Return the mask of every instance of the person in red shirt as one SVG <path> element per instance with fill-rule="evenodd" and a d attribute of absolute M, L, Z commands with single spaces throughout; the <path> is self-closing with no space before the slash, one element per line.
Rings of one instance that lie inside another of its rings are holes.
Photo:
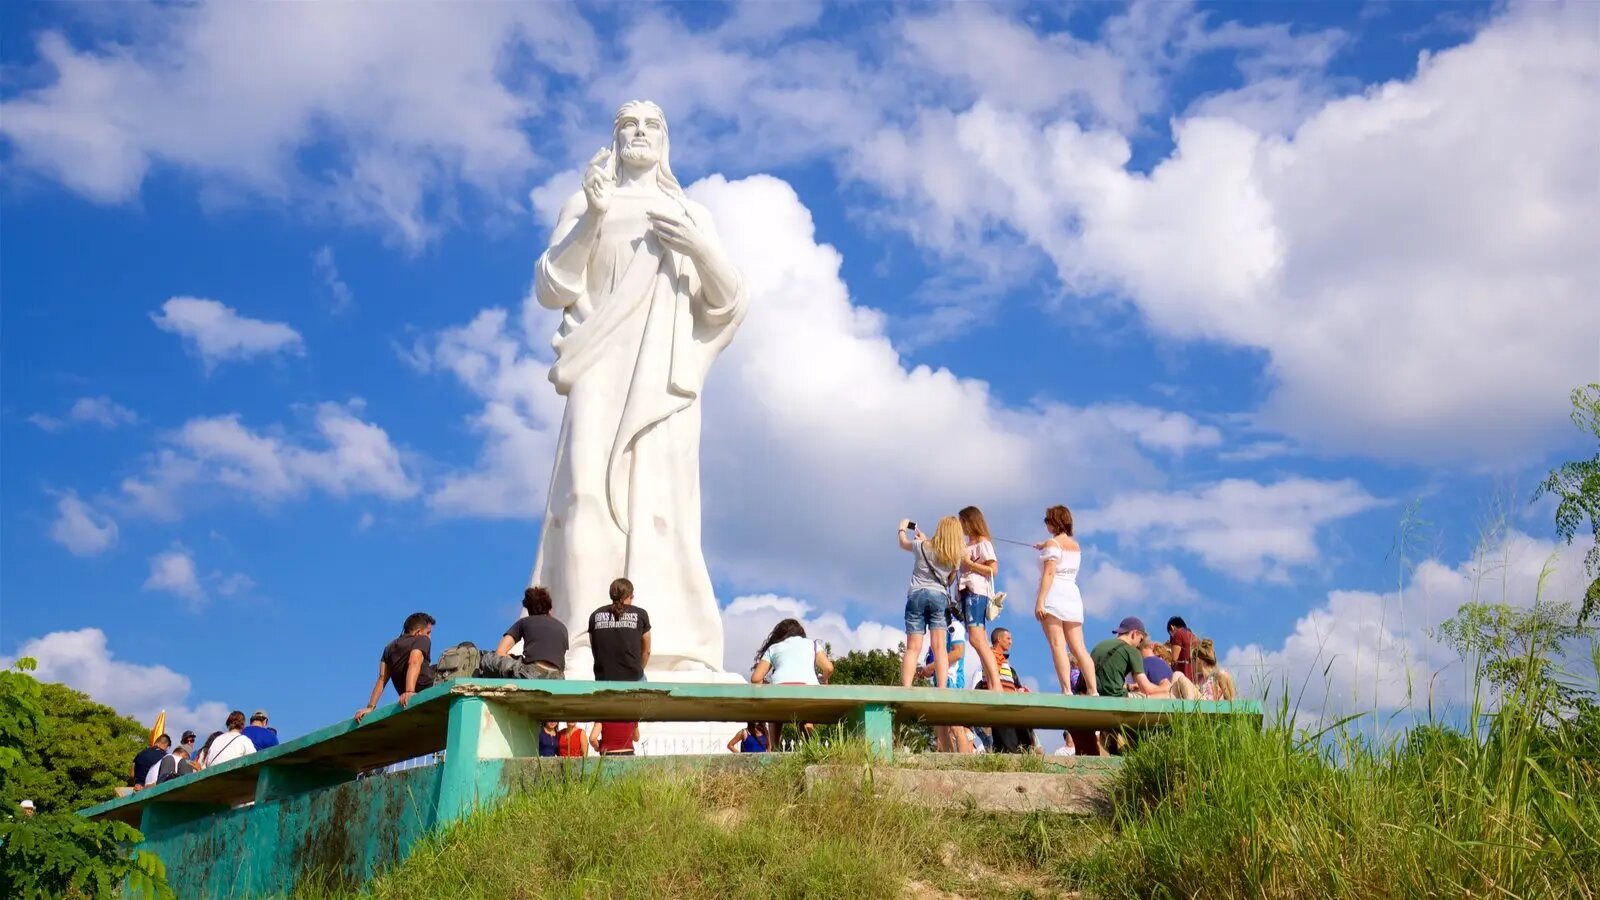
<path fill-rule="evenodd" d="M 597 725 L 591 740 L 591 745 L 597 753 L 603 756 L 635 756 L 634 742 L 638 740 L 640 735 L 638 722 L 602 722 Z"/>
<path fill-rule="evenodd" d="M 1173 658 L 1171 665 L 1174 672 L 1181 674 L 1192 681 L 1194 677 L 1193 664 L 1194 650 L 1198 642 L 1196 635 L 1188 628 L 1183 618 L 1179 616 L 1172 616 L 1167 623 L 1169 643 L 1173 650 Z"/>
<path fill-rule="evenodd" d="M 557 733 L 558 757 L 583 757 L 587 755 L 588 746 L 585 740 L 585 731 L 576 723 L 568 723 Z"/>

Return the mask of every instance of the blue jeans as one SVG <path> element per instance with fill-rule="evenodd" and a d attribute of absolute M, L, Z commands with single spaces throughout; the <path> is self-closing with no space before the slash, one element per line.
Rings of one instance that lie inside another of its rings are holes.
<path fill-rule="evenodd" d="M 916 589 L 908 594 L 905 610 L 905 626 L 908 634 L 918 635 L 931 631 L 942 631 L 947 625 L 946 612 L 949 598 L 945 593 L 928 589 Z"/>
<path fill-rule="evenodd" d="M 987 628 L 987 609 L 990 597 L 982 595 L 963 589 L 960 593 L 960 605 L 962 613 L 963 624 L 969 628 L 976 627 Z"/>

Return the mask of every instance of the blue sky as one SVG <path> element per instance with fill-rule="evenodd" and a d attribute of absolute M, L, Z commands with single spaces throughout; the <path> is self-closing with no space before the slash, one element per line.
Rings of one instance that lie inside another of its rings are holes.
<path fill-rule="evenodd" d="M 491 642 L 510 620 L 533 561 L 559 401 L 545 379 L 552 322 L 522 305 L 551 218 L 624 99 L 653 98 L 668 111 L 675 171 L 710 210 L 753 291 L 753 314 L 708 383 L 703 459 L 707 551 L 737 665 L 776 618 L 799 613 L 838 649 L 895 642 L 907 565 L 889 533 L 903 515 L 925 522 L 976 502 L 1001 536 L 1036 540 L 1043 507 L 1065 501 L 1082 524 L 1091 637 L 1125 614 L 1187 616 L 1255 690 L 1335 664 L 1310 701 L 1330 712 L 1406 703 L 1406 687 L 1446 671 L 1446 701 L 1465 691 L 1429 631 L 1483 582 L 1518 603 L 1554 549 L 1550 508 L 1526 497 L 1552 463 L 1588 451 L 1566 420 L 1568 390 L 1600 376 L 1599 278 L 1600 28 L 1594 6 L 1175 4 L 824 6 L 785 3 L 736 6 L 249 6 L 7 5 L 0 35 L 0 152 L 3 156 L 0 655 L 37 654 L 46 672 L 139 716 L 160 708 L 212 728 L 222 709 L 267 707 L 287 734 L 347 715 L 365 696 L 377 651 L 414 608 L 435 613 L 441 640 Z M 1002 558 L 1021 668 L 1049 687 L 1049 661 L 1026 608 L 1036 574 L 1026 553 Z M 1561 554 L 1551 592 L 1572 592 L 1580 550 Z"/>

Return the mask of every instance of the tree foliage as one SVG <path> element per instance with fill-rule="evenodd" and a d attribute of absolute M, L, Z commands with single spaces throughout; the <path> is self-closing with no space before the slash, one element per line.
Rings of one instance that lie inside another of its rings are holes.
<path fill-rule="evenodd" d="M 5 745 L 18 751 L 18 762 L 0 779 L 0 803 L 13 810 L 21 799 L 30 798 L 44 811 L 69 812 L 113 798 L 115 787 L 125 784 L 133 756 L 146 746 L 146 732 L 138 722 L 62 684 L 38 682 L 24 673 L 7 673 L 31 683 L 25 687 L 19 683 L 14 688 L 25 691 L 40 707 L 31 725 L 14 731 L 0 724 L 6 734 Z M 11 683 L 0 689 L 0 697 L 11 693 Z"/>
<path fill-rule="evenodd" d="M 829 680 L 829 684 L 842 685 L 852 684 L 859 685 L 899 686 L 901 676 L 901 661 L 904 648 L 903 644 L 898 652 L 878 649 L 865 651 L 854 650 L 834 660 L 834 671 Z M 914 724 L 897 724 L 895 728 L 895 745 L 921 752 L 930 749 L 933 743 L 932 731 L 926 726 Z M 926 686 L 929 680 L 919 677 L 914 684 Z"/>
<path fill-rule="evenodd" d="M 88 820 L 71 813 L 42 813 L 33 817 L 0 821 L 0 896 L 11 898 L 106 897 L 117 896 L 126 887 L 126 897 L 173 897 L 160 858 L 151 852 L 127 852 L 127 847 L 143 838 L 137 830 L 121 822 Z"/>
<path fill-rule="evenodd" d="M 37 667 L 33 658 L 22 658 L 9 670 L 0 671 L 0 795 L 10 816 L 0 820 L 0 898 L 116 896 L 125 886 L 130 896 L 172 897 L 161 861 L 152 854 L 127 850 L 142 837 L 136 829 L 119 822 L 89 820 L 70 813 L 72 808 L 109 797 L 142 742 L 140 725 L 78 692 L 57 684 L 41 684 L 29 673 Z M 42 812 L 29 818 L 15 813 L 22 798 L 33 799 Z"/>
<path fill-rule="evenodd" d="M 896 686 L 900 684 L 901 670 L 901 653 L 878 649 L 869 651 L 855 650 L 833 660 L 834 670 L 829 684 Z"/>
<path fill-rule="evenodd" d="M 1600 608 L 1600 449 L 1592 459 L 1566 462 L 1551 472 L 1535 491 L 1534 500 L 1548 494 L 1559 498 L 1555 518 L 1558 534 L 1571 544 L 1586 520 L 1594 541 L 1585 557 L 1585 570 L 1592 580 L 1588 586 L 1579 614 L 1579 622 L 1587 622 Z M 1574 409 L 1571 418 L 1575 425 L 1600 441 L 1600 383 L 1592 383 L 1572 392 L 1571 398 Z"/>
<path fill-rule="evenodd" d="M 10 775 L 23 761 L 23 736 L 36 730 L 42 711 L 39 682 L 27 673 L 36 669 L 36 660 L 25 657 L 18 660 L 11 669 L 0 670 L 0 785 L 9 780 Z"/>
<path fill-rule="evenodd" d="M 1439 637 L 1476 668 L 1500 697 L 1529 699 L 1549 695 L 1552 714 L 1570 717 L 1594 703 L 1594 685 L 1586 679 L 1573 677 L 1560 669 L 1560 662 L 1583 638 L 1594 639 L 1596 628 L 1579 620 L 1570 604 L 1537 600 L 1532 607 L 1519 607 L 1506 604 L 1470 603 L 1461 606 L 1455 617 L 1440 625 Z"/>

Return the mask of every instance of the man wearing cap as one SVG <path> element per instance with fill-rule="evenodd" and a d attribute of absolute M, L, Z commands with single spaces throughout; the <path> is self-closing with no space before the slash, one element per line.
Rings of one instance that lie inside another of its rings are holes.
<path fill-rule="evenodd" d="M 257 751 L 263 750 L 278 744 L 279 740 L 275 730 L 268 727 L 268 713 L 263 709 L 256 709 L 251 717 L 249 726 L 243 729 L 242 733 L 251 740 Z"/>
<path fill-rule="evenodd" d="M 1160 691 L 1146 675 L 1139 647 L 1148 635 L 1141 619 L 1129 615 L 1121 621 L 1111 637 L 1099 642 L 1091 651 L 1099 696 L 1125 698 L 1129 694 L 1131 678 L 1133 690 L 1144 693 Z M 1089 755 L 1124 752 L 1127 746 L 1125 735 L 1109 732 L 1098 733 L 1088 729 L 1068 729 L 1078 755 Z"/>
<path fill-rule="evenodd" d="M 1091 652 L 1094 664 L 1099 696 L 1127 697 L 1131 686 L 1127 683 L 1131 675 L 1133 689 L 1142 694 L 1157 695 L 1161 693 L 1159 688 L 1146 677 L 1139 647 L 1148 634 L 1141 619 L 1131 616 L 1123 619 L 1112 636 L 1098 643 Z"/>
<path fill-rule="evenodd" d="M 36 813 L 35 803 L 30 799 L 25 799 L 20 802 L 20 808 L 24 817 L 33 817 Z"/>

